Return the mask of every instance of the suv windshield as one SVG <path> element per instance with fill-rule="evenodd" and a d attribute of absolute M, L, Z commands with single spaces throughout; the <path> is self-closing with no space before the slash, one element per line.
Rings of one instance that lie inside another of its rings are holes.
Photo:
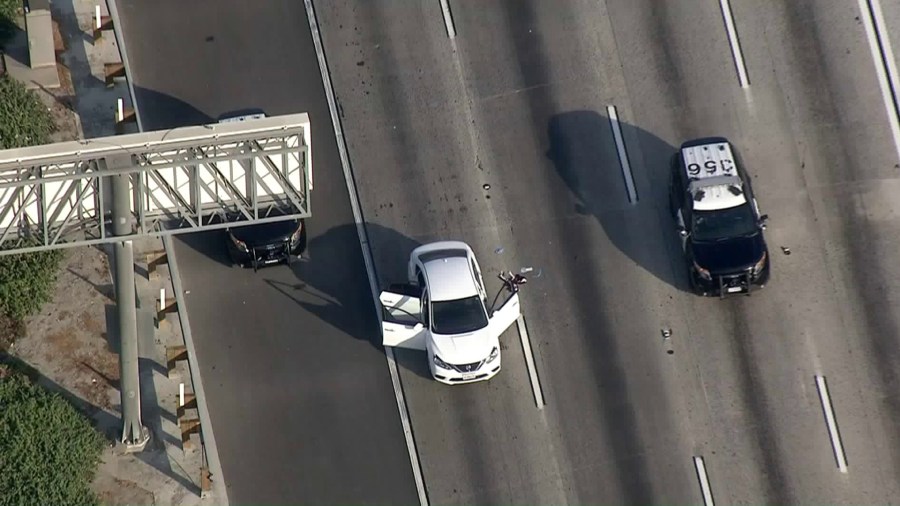
<path fill-rule="evenodd" d="M 467 333 L 484 328 L 489 324 L 481 301 L 478 295 L 466 298 L 448 301 L 432 302 L 432 329 L 436 334 L 450 335 Z"/>
<path fill-rule="evenodd" d="M 757 231 L 757 226 L 751 206 L 747 203 L 730 209 L 710 211 L 693 211 L 693 229 L 692 233 L 694 241 L 713 241 L 750 235 Z"/>

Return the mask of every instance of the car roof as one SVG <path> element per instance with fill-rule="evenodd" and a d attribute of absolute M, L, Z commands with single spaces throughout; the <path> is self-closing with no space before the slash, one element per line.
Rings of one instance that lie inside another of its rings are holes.
<path fill-rule="evenodd" d="M 448 255 L 437 259 L 430 255 L 430 259 L 423 264 L 429 291 L 432 302 L 436 302 L 460 299 L 478 295 L 478 293 L 465 250 L 446 250 Z"/>
<path fill-rule="evenodd" d="M 724 139 L 718 138 L 706 143 L 687 143 L 683 145 L 680 152 L 683 162 L 682 167 L 689 182 L 688 189 L 693 199 L 693 209 L 700 211 L 718 210 L 736 207 L 747 202 L 743 182 L 738 173 L 738 167 L 730 143 Z"/>

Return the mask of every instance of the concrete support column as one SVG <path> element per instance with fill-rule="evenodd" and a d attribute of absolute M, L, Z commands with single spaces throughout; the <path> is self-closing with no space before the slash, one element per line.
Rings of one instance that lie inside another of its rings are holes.
<path fill-rule="evenodd" d="M 137 320 L 133 245 L 131 239 L 114 244 L 115 269 L 114 274 L 116 290 L 118 330 L 120 341 L 120 386 L 123 427 L 121 442 L 125 445 L 126 451 L 135 452 L 142 451 L 149 440 L 149 431 L 142 423 L 138 352 Z M 128 235 L 132 233 L 129 179 L 129 174 L 110 176 L 113 202 L 112 210 L 113 220 L 113 233 L 117 236 Z"/>

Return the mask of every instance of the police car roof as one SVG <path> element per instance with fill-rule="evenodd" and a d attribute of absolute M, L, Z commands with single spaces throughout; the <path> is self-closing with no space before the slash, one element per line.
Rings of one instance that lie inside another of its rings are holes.
<path fill-rule="evenodd" d="M 685 143 L 680 150 L 689 184 L 688 188 L 693 199 L 693 208 L 698 211 L 727 209 L 738 206 L 747 202 L 743 187 L 743 183 L 738 174 L 735 159 L 729 142 L 723 138 L 711 138 L 705 143 Z"/>

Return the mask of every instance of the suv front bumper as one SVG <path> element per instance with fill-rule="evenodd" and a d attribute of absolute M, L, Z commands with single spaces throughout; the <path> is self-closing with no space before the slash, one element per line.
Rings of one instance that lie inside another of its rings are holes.
<path fill-rule="evenodd" d="M 691 285 L 694 292 L 702 296 L 718 296 L 722 298 L 728 295 L 737 294 L 749 294 L 754 287 L 763 288 L 769 279 L 770 271 L 768 261 L 760 272 L 754 275 L 750 269 L 737 272 L 725 273 L 711 273 L 711 279 L 704 279 L 692 267 L 690 271 Z"/>
<path fill-rule="evenodd" d="M 229 252 L 232 262 L 242 267 L 252 267 L 257 268 L 288 261 L 292 252 L 292 248 L 288 241 L 283 241 L 261 246 L 250 247 L 248 251 L 244 251 L 236 247 L 232 241 L 228 241 L 228 246 Z"/>

